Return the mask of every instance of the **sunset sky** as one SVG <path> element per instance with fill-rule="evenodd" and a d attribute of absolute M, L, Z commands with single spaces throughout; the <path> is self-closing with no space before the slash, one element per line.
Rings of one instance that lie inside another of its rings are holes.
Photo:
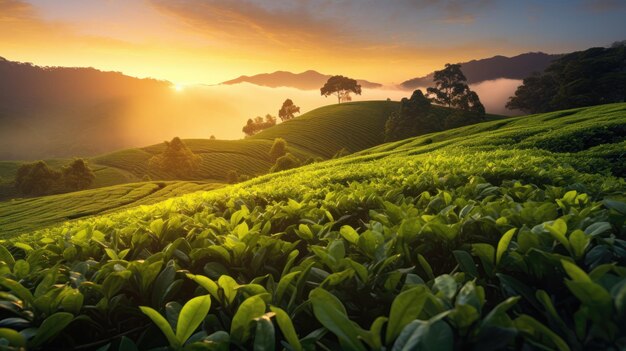
<path fill-rule="evenodd" d="M 342 74 L 388 84 L 401 82 L 442 67 L 444 63 L 501 55 L 509 56 L 531 51 L 560 53 L 604 45 L 626 38 L 626 0 L 551 1 L 445 0 L 350 0 L 341 1 L 319 0 L 286 1 L 236 0 L 221 1 L 201 0 L 0 0 L 0 56 L 11 60 L 32 62 L 39 65 L 86 66 L 118 71 L 134 76 L 164 79 L 180 84 L 202 83 L 213 84 L 239 76 L 282 70 L 297 72 L 313 69 L 329 74 Z"/>

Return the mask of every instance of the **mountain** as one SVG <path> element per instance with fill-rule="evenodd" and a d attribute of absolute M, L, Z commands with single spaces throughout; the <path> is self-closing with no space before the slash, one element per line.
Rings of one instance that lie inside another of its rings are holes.
<path fill-rule="evenodd" d="M 129 146 L 129 137 L 122 127 L 129 122 L 127 111 L 139 100 L 157 101 L 157 97 L 167 95 L 170 90 L 170 82 L 130 77 L 118 72 L 105 72 L 92 68 L 46 67 L 0 59 L 0 159 L 23 159 L 80 156 L 100 153 Z"/>
<path fill-rule="evenodd" d="M 531 52 L 512 57 L 498 56 L 461 63 L 462 70 L 468 80 L 468 84 L 473 84 L 501 78 L 514 79 L 523 79 L 535 72 L 541 72 L 554 60 L 563 56 L 563 55 L 546 54 L 541 52 Z M 434 72 L 425 76 L 411 79 L 403 82 L 399 85 L 405 89 L 414 89 L 420 87 L 427 87 L 432 85 Z"/>
<path fill-rule="evenodd" d="M 243 75 L 235 79 L 223 82 L 220 84 L 232 85 L 246 82 L 253 84 L 275 88 L 278 87 L 291 87 L 303 90 L 316 90 L 322 87 L 331 76 L 323 74 L 313 70 L 309 70 L 301 73 L 295 73 L 284 71 L 278 71 L 271 73 L 267 73 L 250 76 Z M 370 82 L 362 79 L 356 79 L 362 88 L 377 88 L 382 87 L 382 84 Z"/>

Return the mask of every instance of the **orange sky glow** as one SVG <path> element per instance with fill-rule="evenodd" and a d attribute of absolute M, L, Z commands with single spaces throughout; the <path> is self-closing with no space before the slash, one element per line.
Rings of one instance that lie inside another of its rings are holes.
<path fill-rule="evenodd" d="M 388 84 L 399 83 L 407 79 L 428 73 L 448 62 L 457 62 L 499 54 L 510 55 L 539 50 L 558 52 L 574 47 L 584 47 L 592 38 L 588 35 L 574 39 L 577 34 L 548 42 L 540 42 L 529 33 L 522 32 L 514 38 L 501 30 L 485 31 L 480 23 L 491 18 L 490 14 L 513 10 L 498 1 L 476 0 L 466 2 L 425 0 L 408 1 L 370 2 L 367 7 L 356 1 L 250 1 L 242 0 L 222 1 L 200 0 L 71 0 L 63 1 L 41 0 L 0 0 L 0 56 L 13 60 L 53 66 L 90 66 L 104 70 L 120 71 L 131 76 L 165 79 L 177 84 L 216 84 L 240 75 L 285 70 L 296 72 L 314 69 L 327 74 L 341 74 Z M 528 15 L 540 16 L 541 12 L 528 7 Z M 532 18 L 519 22 L 512 21 L 509 26 L 521 26 Z"/>

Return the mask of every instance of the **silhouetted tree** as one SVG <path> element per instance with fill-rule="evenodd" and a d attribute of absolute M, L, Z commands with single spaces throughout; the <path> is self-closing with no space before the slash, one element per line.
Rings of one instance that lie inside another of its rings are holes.
<path fill-rule="evenodd" d="M 269 152 L 270 157 L 274 160 L 278 159 L 279 157 L 284 156 L 287 152 L 287 142 L 282 138 L 275 138 L 271 148 Z"/>
<path fill-rule="evenodd" d="M 338 99 L 338 103 L 341 103 L 343 101 L 351 101 L 350 93 L 361 94 L 361 87 L 356 80 L 346 77 L 340 75 L 336 75 L 329 78 L 325 85 L 320 89 L 321 95 L 327 97 L 331 95 L 336 95 Z"/>
<path fill-rule="evenodd" d="M 18 168 L 15 179 L 15 187 L 22 193 L 28 195 L 42 195 L 51 193 L 59 188 L 61 177 L 61 173 L 52 169 L 43 161 L 40 161 L 32 163 L 24 164 Z"/>
<path fill-rule="evenodd" d="M 300 107 L 296 106 L 291 99 L 286 99 L 278 113 L 279 118 L 283 121 L 289 120 L 294 118 L 294 114 L 296 113 L 300 113 Z"/>
<path fill-rule="evenodd" d="M 248 119 L 247 123 L 241 130 L 248 136 L 254 135 L 263 130 L 271 127 L 276 124 L 276 117 L 266 114 L 265 118 L 258 116 L 253 119 Z"/>
<path fill-rule="evenodd" d="M 79 158 L 74 160 L 68 165 L 64 166 L 61 172 L 65 188 L 72 191 L 85 189 L 89 187 L 95 181 L 95 176 L 92 169 L 88 167 L 88 166 L 84 160 Z"/>
<path fill-rule="evenodd" d="M 518 109 L 530 113 L 540 113 L 572 108 L 626 101 L 626 46 L 618 44 L 610 48 L 594 48 L 569 54 L 554 61 L 543 73 L 527 77 L 517 89 L 514 96 L 510 98 L 506 106 L 510 109 Z"/>
<path fill-rule="evenodd" d="M 434 79 L 435 87 L 429 87 L 427 90 L 429 96 L 433 96 L 433 100 L 435 103 L 449 107 L 459 108 L 463 110 L 475 112 L 480 114 L 484 114 L 485 110 L 476 93 L 470 90 L 465 76 L 461 70 L 461 64 L 446 64 L 444 69 L 439 71 L 434 71 Z"/>
<path fill-rule="evenodd" d="M 152 157 L 149 162 L 150 166 L 157 169 L 168 173 L 177 177 L 183 178 L 192 176 L 194 172 L 198 170 L 201 160 L 200 156 L 194 154 L 183 142 L 180 138 L 174 137 L 171 142 L 165 141 L 165 149 L 162 153 Z"/>
<path fill-rule="evenodd" d="M 386 141 L 391 141 L 404 139 L 413 136 L 430 132 L 435 131 L 440 129 L 440 121 L 430 114 L 431 108 L 431 101 L 425 97 L 420 89 L 414 91 L 409 99 L 405 98 L 401 100 L 399 111 L 393 112 L 386 121 L 385 128 L 385 137 Z"/>
<path fill-rule="evenodd" d="M 216 140 L 216 139 L 215 135 L 211 135 L 209 138 L 209 140 Z"/>

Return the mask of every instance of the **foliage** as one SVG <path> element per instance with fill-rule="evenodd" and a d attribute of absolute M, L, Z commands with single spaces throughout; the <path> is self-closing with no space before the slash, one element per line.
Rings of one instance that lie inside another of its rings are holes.
<path fill-rule="evenodd" d="M 165 141 L 165 149 L 162 153 L 152 157 L 149 162 L 151 167 L 167 172 L 178 178 L 185 178 L 192 177 L 197 171 L 202 159 L 191 151 L 180 138 L 174 137 L 171 142 Z"/>
<path fill-rule="evenodd" d="M 434 71 L 434 79 L 435 87 L 429 87 L 427 90 L 429 96 L 433 96 L 434 102 L 449 107 L 453 107 L 483 115 L 485 114 L 485 110 L 476 93 L 470 90 L 465 76 L 461 70 L 461 64 L 446 64 L 444 69 L 439 71 Z"/>
<path fill-rule="evenodd" d="M 414 91 L 409 99 L 405 98 L 401 100 L 399 111 L 393 112 L 389 117 L 385 125 L 385 141 L 391 141 L 400 140 L 415 136 L 454 128 L 465 125 L 477 123 L 483 120 L 483 116 L 481 113 L 473 112 L 462 109 L 450 110 L 444 115 L 433 109 L 429 100 L 424 96 L 420 89 Z"/>
<path fill-rule="evenodd" d="M 70 191 L 82 190 L 87 188 L 93 184 L 95 177 L 93 171 L 87 164 L 87 162 L 82 159 L 78 158 L 68 165 L 64 167 L 61 172 L 65 188 Z"/>
<path fill-rule="evenodd" d="M 626 101 L 626 46 L 617 44 L 609 48 L 592 48 L 584 51 L 574 52 L 554 61 L 543 73 L 533 75 L 524 79 L 523 84 L 516 89 L 515 96 L 510 98 L 506 108 L 517 109 L 530 113 L 540 113 L 585 106 L 589 106 Z"/>
<path fill-rule="evenodd" d="M 284 156 L 287 152 L 287 142 L 282 138 L 276 138 L 273 143 L 268 154 L 274 160 L 278 159 L 279 157 Z"/>
<path fill-rule="evenodd" d="M 296 106 L 291 99 L 286 99 L 283 103 L 278 113 L 279 118 L 283 121 L 289 120 L 294 118 L 294 114 L 299 113 L 300 113 L 300 107 Z"/>
<path fill-rule="evenodd" d="M 56 188 L 58 188 L 61 177 L 61 173 L 52 169 L 43 161 L 37 161 L 39 162 L 30 163 L 21 165 L 18 169 L 15 178 L 15 186 L 21 193 L 29 195 L 41 195 L 51 193 Z"/>
<path fill-rule="evenodd" d="M 327 97 L 331 95 L 336 95 L 339 103 L 343 101 L 351 101 L 350 92 L 361 96 L 361 87 L 356 80 L 346 77 L 340 75 L 336 75 L 329 78 L 328 80 L 320 90 L 322 96 Z"/>
<path fill-rule="evenodd" d="M 275 172 L 286 170 L 298 167 L 301 165 L 301 161 L 291 153 L 287 153 L 282 156 L 277 158 L 275 163 L 270 170 L 270 173 Z"/>
<path fill-rule="evenodd" d="M 226 176 L 226 179 L 229 184 L 234 184 L 239 182 L 239 175 L 237 171 L 235 170 L 229 170 Z"/>
<path fill-rule="evenodd" d="M 247 124 L 241 129 L 247 136 L 251 136 L 256 134 L 263 130 L 271 127 L 276 125 L 276 117 L 266 114 L 265 118 L 258 116 L 253 119 L 248 119 Z"/>
<path fill-rule="evenodd" d="M 121 349 L 284 349 L 292 350 L 335 349 L 372 350 L 407 349 L 556 349 L 561 350 L 620 349 L 626 341 L 626 270 L 626 182 L 622 178 L 577 170 L 570 162 L 577 154 L 566 155 L 535 147 L 563 134 L 550 130 L 552 123 L 569 121 L 568 134 L 587 126 L 624 122 L 624 104 L 568 112 L 491 122 L 384 145 L 363 153 L 258 178 L 241 185 L 169 199 L 164 202 L 65 224 L 12 239 L 0 248 L 0 337 L 5 348 L 54 349 L 98 348 Z M 462 142 L 441 146 L 451 134 L 458 135 Z M 535 135 L 526 135 L 525 123 L 533 122 Z M 609 144 L 624 151 L 624 142 Z M 417 147 L 427 138 L 432 143 Z"/>

